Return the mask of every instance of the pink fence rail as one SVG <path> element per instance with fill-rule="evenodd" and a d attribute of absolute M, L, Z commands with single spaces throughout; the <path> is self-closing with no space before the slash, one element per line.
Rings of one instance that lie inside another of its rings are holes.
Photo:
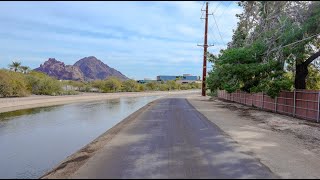
<path fill-rule="evenodd" d="M 273 99 L 270 97 L 262 93 L 258 93 L 252 94 L 239 91 L 232 93 L 228 93 L 221 89 L 218 93 L 218 97 L 224 99 L 246 105 L 255 107 L 266 110 L 301 118 L 304 119 L 319 122 L 320 96 L 320 91 L 308 90 L 295 90 L 294 92 L 284 91 L 280 92 L 279 96 Z"/>

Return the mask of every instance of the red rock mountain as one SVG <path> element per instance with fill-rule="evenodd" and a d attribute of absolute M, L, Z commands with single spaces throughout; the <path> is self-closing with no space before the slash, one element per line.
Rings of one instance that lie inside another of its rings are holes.
<path fill-rule="evenodd" d="M 35 69 L 37 71 L 43 72 L 49 75 L 50 76 L 58 78 L 56 79 L 69 80 L 81 80 L 88 81 L 100 79 L 105 79 L 110 76 L 115 76 L 119 78 L 124 80 L 128 79 L 127 77 L 120 72 L 112 68 L 105 64 L 100 60 L 93 56 L 89 56 L 81 59 L 78 61 L 73 65 L 65 65 L 64 63 L 57 60 L 53 58 L 49 58 L 43 65 L 41 63 L 40 67 Z"/>

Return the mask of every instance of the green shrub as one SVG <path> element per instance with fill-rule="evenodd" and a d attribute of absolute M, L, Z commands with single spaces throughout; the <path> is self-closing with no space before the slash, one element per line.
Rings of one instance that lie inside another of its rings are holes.
<path fill-rule="evenodd" d="M 29 86 L 29 88 L 33 94 L 40 95 L 51 95 L 55 96 L 56 95 L 60 95 L 62 92 L 62 83 L 59 81 L 43 73 L 32 71 L 27 76 L 26 75 Z"/>
<path fill-rule="evenodd" d="M 92 88 L 91 84 L 86 84 L 81 91 L 86 92 L 91 92 Z"/>
<path fill-rule="evenodd" d="M 26 80 L 23 74 L 19 72 L 13 72 L 5 70 L 0 70 L 0 97 L 19 97 L 28 96 L 30 93 L 30 91 L 28 91 Z"/>
<path fill-rule="evenodd" d="M 142 92 L 146 90 L 146 88 L 144 84 L 138 84 L 138 92 Z"/>
<path fill-rule="evenodd" d="M 91 84 L 92 87 L 95 88 L 100 89 L 98 90 L 102 91 L 104 85 L 104 81 L 102 80 L 94 80 L 96 81 L 92 81 Z"/>
<path fill-rule="evenodd" d="M 189 84 L 189 89 L 200 89 L 202 85 L 201 83 L 199 83 L 193 82 Z"/>
<path fill-rule="evenodd" d="M 154 82 L 150 82 L 146 83 L 146 89 L 151 91 L 158 90 L 159 86 L 158 87 L 158 83 L 153 81 Z"/>
<path fill-rule="evenodd" d="M 104 92 L 118 92 L 121 88 L 121 82 L 119 78 L 115 77 L 109 77 L 109 78 L 103 81 L 101 90 Z"/>
<path fill-rule="evenodd" d="M 188 84 L 182 84 L 180 89 L 182 90 L 186 90 L 191 89 L 191 86 Z"/>
<path fill-rule="evenodd" d="M 168 88 L 168 90 L 173 90 L 178 89 L 178 84 L 175 82 L 177 81 L 171 80 L 167 81 L 166 81 L 165 85 L 166 84 Z"/>
<path fill-rule="evenodd" d="M 170 89 L 170 87 L 166 84 L 159 84 L 159 90 L 162 91 L 169 91 Z"/>
<path fill-rule="evenodd" d="M 135 92 L 139 90 L 139 84 L 135 81 L 130 79 L 130 80 L 123 81 L 122 84 L 122 91 L 127 92 Z"/>

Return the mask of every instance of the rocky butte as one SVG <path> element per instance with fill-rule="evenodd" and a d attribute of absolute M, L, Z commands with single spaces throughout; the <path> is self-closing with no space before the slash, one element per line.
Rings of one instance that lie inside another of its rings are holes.
<path fill-rule="evenodd" d="M 85 57 L 79 60 L 73 65 L 66 65 L 62 62 L 57 60 L 54 58 L 50 58 L 39 67 L 33 70 L 45 73 L 60 80 L 77 80 L 88 81 L 100 79 L 106 79 L 107 77 L 114 76 L 119 78 L 120 79 L 125 80 L 129 79 L 124 75 L 120 72 L 113 68 L 112 68 L 105 64 L 100 60 L 93 56 L 88 56 L 90 57 Z"/>

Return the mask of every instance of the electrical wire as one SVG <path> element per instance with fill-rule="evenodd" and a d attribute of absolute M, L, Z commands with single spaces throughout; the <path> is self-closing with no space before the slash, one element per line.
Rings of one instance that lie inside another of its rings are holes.
<path fill-rule="evenodd" d="M 214 19 L 214 21 L 218 30 L 219 34 L 220 37 L 223 44 L 226 44 L 224 42 L 220 31 L 218 25 L 214 16 L 214 14 L 212 14 Z"/>

